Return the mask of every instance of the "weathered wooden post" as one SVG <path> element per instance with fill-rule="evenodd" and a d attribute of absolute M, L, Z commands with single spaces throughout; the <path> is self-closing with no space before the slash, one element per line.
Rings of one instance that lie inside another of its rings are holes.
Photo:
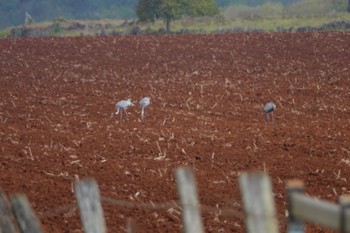
<path fill-rule="evenodd" d="M 339 197 L 338 201 L 340 205 L 340 221 L 339 232 L 342 233 L 350 232 L 350 220 L 349 222 L 350 216 L 350 196 L 348 195 L 346 196 L 344 195 Z"/>
<path fill-rule="evenodd" d="M 12 211 L 15 217 L 19 227 L 21 233 L 43 233 L 43 231 L 41 227 L 41 224 L 39 220 L 32 209 L 26 196 L 21 194 L 19 194 L 11 197 L 11 203 Z"/>
<path fill-rule="evenodd" d="M 134 223 L 133 219 L 128 219 L 127 224 L 127 231 L 125 232 L 130 233 L 135 233 L 136 231 L 135 227 L 135 223 Z"/>
<path fill-rule="evenodd" d="M 10 207 L 10 202 L 6 194 L 0 189 L 0 233 L 16 233 L 18 232 L 16 226 L 13 214 L 12 213 Z"/>
<path fill-rule="evenodd" d="M 99 191 L 98 186 L 95 180 L 91 179 L 84 179 L 86 180 L 79 181 L 75 183 L 75 192 L 80 212 L 80 216 L 83 226 L 85 233 L 106 233 L 106 226 L 102 208 L 100 195 Z"/>
<path fill-rule="evenodd" d="M 184 227 L 184 233 L 204 233 L 201 215 L 200 207 L 197 194 L 196 183 L 192 172 L 190 168 L 185 167 L 181 167 L 176 170 L 176 178 L 177 188 L 180 198 L 181 206 L 183 211 L 182 216 Z"/>
<path fill-rule="evenodd" d="M 288 216 L 287 233 L 304 233 L 304 224 L 295 217 L 293 211 L 293 204 L 292 200 L 291 195 L 295 193 L 304 193 L 304 184 L 302 181 L 298 180 L 291 180 L 287 182 L 287 190 L 288 212 Z"/>
<path fill-rule="evenodd" d="M 272 191 L 271 183 L 270 179 L 268 175 L 262 172 L 255 173 L 244 173 L 240 175 L 239 179 L 239 183 L 243 201 L 245 217 L 246 232 L 251 233 L 278 233 L 278 222 L 276 217 L 276 213 Z"/>

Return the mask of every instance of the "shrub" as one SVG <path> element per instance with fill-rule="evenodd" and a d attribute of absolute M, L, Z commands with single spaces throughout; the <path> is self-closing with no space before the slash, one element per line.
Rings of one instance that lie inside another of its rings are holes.
<path fill-rule="evenodd" d="M 285 6 L 284 10 L 284 14 L 287 16 L 301 16 L 299 17 L 321 16 L 325 14 L 329 13 L 334 9 L 333 0 L 304 0 Z"/>

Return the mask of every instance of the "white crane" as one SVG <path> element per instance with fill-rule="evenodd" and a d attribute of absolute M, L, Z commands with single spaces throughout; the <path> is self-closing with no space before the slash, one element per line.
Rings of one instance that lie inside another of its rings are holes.
<path fill-rule="evenodd" d="M 144 120 L 144 111 L 145 107 L 147 107 L 150 103 L 150 97 L 143 97 L 145 98 L 141 99 L 139 103 L 141 107 L 141 119 L 143 123 Z"/>
<path fill-rule="evenodd" d="M 127 115 L 126 109 L 130 106 L 134 106 L 134 105 L 131 100 L 132 99 L 128 99 L 126 100 L 122 100 L 116 103 L 115 108 L 116 108 L 116 112 L 114 113 L 115 115 L 119 114 L 120 111 L 121 121 L 123 120 L 123 116 L 122 112 L 124 111 L 126 116 L 126 119 L 128 114 Z"/>
<path fill-rule="evenodd" d="M 276 104 L 273 103 L 273 102 L 270 102 L 266 103 L 263 109 L 264 110 L 266 123 L 270 120 L 270 116 L 271 116 L 272 122 L 274 125 L 274 120 L 273 113 L 276 108 Z"/>

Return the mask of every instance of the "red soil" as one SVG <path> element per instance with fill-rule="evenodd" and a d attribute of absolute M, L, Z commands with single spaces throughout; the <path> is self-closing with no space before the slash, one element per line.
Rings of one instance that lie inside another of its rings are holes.
<path fill-rule="evenodd" d="M 203 213 L 206 232 L 244 232 L 242 206 L 237 177 L 241 171 L 267 170 L 272 179 L 281 230 L 285 230 L 286 181 L 295 178 L 304 180 L 307 194 L 334 202 L 341 194 L 350 194 L 350 108 L 349 49 L 350 33 L 333 32 L 329 33 L 248 33 L 217 35 L 144 36 L 55 38 L 0 40 L 0 187 L 9 195 L 16 193 L 26 193 L 46 232 L 83 232 L 76 207 L 72 185 L 77 178 L 92 177 L 97 180 L 102 196 L 119 200 L 159 203 L 178 200 L 174 172 L 177 167 L 187 165 L 193 168 L 197 180 L 200 202 L 207 207 L 232 208 L 237 214 L 225 216 L 210 212 Z M 124 232 L 129 218 L 133 219 L 140 232 L 181 232 L 181 215 L 177 211 L 122 207 L 103 202 L 108 232 Z M 128 121 L 121 123 L 118 117 L 110 118 L 117 100 L 130 98 L 136 101 L 149 95 L 152 103 L 146 110 L 146 123 L 141 123 L 139 106 L 130 107 Z M 277 103 L 275 131 L 271 125 L 265 125 L 262 107 L 268 100 Z M 309 233 L 319 231 L 317 226 L 308 226 Z"/>

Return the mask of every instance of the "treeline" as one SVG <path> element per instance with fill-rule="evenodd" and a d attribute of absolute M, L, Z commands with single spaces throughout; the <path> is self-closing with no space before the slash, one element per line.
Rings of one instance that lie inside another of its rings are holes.
<path fill-rule="evenodd" d="M 36 22 L 49 21 L 60 18 L 69 19 L 102 19 L 106 18 L 115 19 L 136 19 L 136 7 L 139 0 L 0 0 L 0 28 L 20 25 L 24 23 L 25 16 L 25 12 L 28 12 Z M 268 3 L 287 5 L 296 3 L 302 1 L 319 1 L 320 3 L 329 2 L 337 8 L 341 8 L 345 9 L 346 0 L 215 0 L 219 8 L 223 9 L 233 5 L 239 5 L 256 6 Z"/>

